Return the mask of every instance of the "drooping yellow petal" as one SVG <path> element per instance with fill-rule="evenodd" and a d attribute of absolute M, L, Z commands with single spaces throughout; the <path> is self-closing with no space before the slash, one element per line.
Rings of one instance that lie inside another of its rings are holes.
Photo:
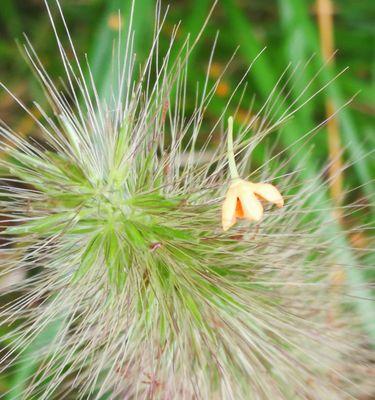
<path fill-rule="evenodd" d="M 253 192 L 251 183 L 245 181 L 238 187 L 238 197 L 241 203 L 242 209 L 244 214 L 244 218 L 250 221 L 258 221 L 262 218 L 263 214 L 263 209 L 262 205 Z"/>
<path fill-rule="evenodd" d="M 229 188 L 222 207 L 222 222 L 223 230 L 226 231 L 236 223 L 237 218 L 244 219 L 257 222 L 261 220 L 264 211 L 261 200 L 265 200 L 275 204 L 279 207 L 284 206 L 284 201 L 279 191 L 272 184 L 246 182 L 248 181 L 237 178 L 232 183 Z"/>
<path fill-rule="evenodd" d="M 275 186 L 265 183 L 252 183 L 254 193 L 263 199 L 268 201 L 274 204 L 278 207 L 283 207 L 284 203 L 284 200 L 282 196 Z"/>
<path fill-rule="evenodd" d="M 237 195 L 236 191 L 232 188 L 230 188 L 227 193 L 224 201 L 222 207 L 222 226 L 224 231 L 227 231 L 230 227 L 234 225 L 236 221 L 236 217 Z"/>

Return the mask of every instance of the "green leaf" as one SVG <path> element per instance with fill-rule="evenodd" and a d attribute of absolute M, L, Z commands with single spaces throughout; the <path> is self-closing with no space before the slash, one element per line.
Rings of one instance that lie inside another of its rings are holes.
<path fill-rule="evenodd" d="M 343 147 L 347 147 L 351 159 L 353 163 L 353 167 L 356 171 L 360 182 L 364 185 L 363 189 L 367 196 L 371 199 L 374 192 L 374 186 L 370 167 L 370 163 L 367 163 L 366 150 L 361 139 L 360 132 L 356 128 L 351 111 L 347 106 L 338 112 L 338 116 L 342 137 Z M 315 27 L 312 23 L 307 7 L 298 0 L 283 0 L 279 2 L 281 12 L 281 16 L 286 26 L 293 27 L 290 34 L 292 35 L 298 32 L 306 51 L 317 54 L 316 59 L 316 68 L 319 68 L 324 62 L 320 56 L 321 52 L 318 37 L 318 33 Z M 342 93 L 341 84 L 340 80 L 336 79 L 329 85 L 325 91 L 325 97 L 333 100 L 336 109 L 339 109 L 346 101 Z M 332 65 L 327 65 L 321 72 L 322 84 L 335 79 L 336 72 Z M 296 44 L 290 40 L 289 46 L 293 48 L 292 54 L 302 54 L 296 48 Z M 308 82 L 301 82 L 305 85 Z"/>
<path fill-rule="evenodd" d="M 122 18 L 123 31 L 120 33 L 122 44 L 120 58 L 124 59 L 125 55 L 126 40 L 129 28 L 132 2 L 120 0 L 109 0 L 106 4 L 106 8 L 101 22 L 93 37 L 93 46 L 90 52 L 90 66 L 95 82 L 98 93 L 103 100 L 106 97 L 110 96 L 111 87 L 115 88 L 117 84 L 117 70 L 113 70 L 113 66 L 109 60 L 112 60 L 113 47 L 119 37 L 119 33 L 115 30 L 111 30 L 108 24 L 109 17 L 117 15 L 120 11 Z M 138 33 L 135 38 L 134 51 L 137 55 L 144 58 L 147 47 L 146 43 L 151 36 L 153 27 L 150 23 L 151 17 L 154 10 L 155 4 L 153 0 L 146 0 L 141 3 L 135 2 L 132 31 L 134 30 Z M 128 53 L 128 57 L 132 55 Z"/>
<path fill-rule="evenodd" d="M 198 241 L 193 237 L 192 232 L 190 232 L 184 231 L 180 229 L 175 229 L 170 227 L 164 226 L 154 225 L 150 227 L 150 229 L 155 235 L 161 239 L 170 240 L 176 240 L 176 239 L 189 242 L 189 243 L 196 242 Z"/>
<path fill-rule="evenodd" d="M 31 219 L 26 222 L 19 225 L 7 227 L 3 234 L 12 235 L 25 235 L 29 234 L 46 235 L 52 235 L 57 233 L 63 230 L 66 226 L 72 222 L 72 218 L 74 218 L 74 214 L 70 213 L 64 213 L 51 215 L 35 219 Z"/>
<path fill-rule="evenodd" d="M 80 264 L 78 268 L 74 274 L 72 280 L 73 282 L 77 282 L 87 274 L 89 270 L 93 267 L 99 256 L 100 251 L 102 247 L 102 233 L 97 233 L 89 242 L 86 247 L 81 257 Z"/>
<path fill-rule="evenodd" d="M 126 255 L 126 250 L 122 248 L 123 244 L 121 244 L 119 240 L 115 231 L 111 230 L 106 234 L 106 239 L 104 243 L 104 253 L 106 264 L 108 271 L 109 280 L 111 287 L 116 287 L 119 291 L 125 286 L 127 272 L 126 269 L 129 259 Z"/>
<path fill-rule="evenodd" d="M 12 0 L 2 0 L 0 10 L 0 16 L 3 22 L 3 27 L 4 25 L 13 38 L 22 34 L 23 28 L 22 21 L 20 17 L 21 15 L 19 12 L 17 3 Z"/>
<path fill-rule="evenodd" d="M 182 294 L 180 290 L 180 293 L 181 297 L 184 304 L 186 308 L 191 314 L 192 316 L 195 320 L 200 326 L 204 326 L 204 321 L 201 313 L 197 304 L 193 298 L 189 293 L 184 290 Z"/>
<path fill-rule="evenodd" d="M 61 154 L 54 153 L 49 151 L 45 153 L 49 158 L 61 172 L 65 176 L 70 180 L 77 183 L 82 184 L 89 186 L 89 182 L 84 174 L 82 169 L 75 163 L 73 161 L 66 158 Z"/>
<path fill-rule="evenodd" d="M 180 205 L 184 198 L 178 198 L 177 196 L 172 199 L 165 198 L 165 197 L 157 193 L 150 193 L 143 195 L 136 195 L 127 201 L 127 204 L 136 208 L 140 208 L 150 210 L 150 211 L 154 209 L 159 212 L 169 211 L 176 208 Z"/>
<path fill-rule="evenodd" d="M 141 225 L 139 230 L 138 227 L 131 221 L 127 220 L 123 222 L 123 226 L 128 242 L 130 243 L 133 248 L 143 249 L 147 248 L 148 243 L 149 241 L 147 237 L 147 230 L 143 230 Z"/>
<path fill-rule="evenodd" d="M 23 350 L 14 373 L 11 378 L 11 390 L 5 395 L 5 400 L 20 400 L 24 398 L 24 392 L 31 378 L 37 371 L 40 360 L 38 357 L 39 353 L 45 352 L 46 347 L 51 346 L 58 334 L 60 332 L 65 321 L 62 319 L 49 322 L 27 346 Z"/>

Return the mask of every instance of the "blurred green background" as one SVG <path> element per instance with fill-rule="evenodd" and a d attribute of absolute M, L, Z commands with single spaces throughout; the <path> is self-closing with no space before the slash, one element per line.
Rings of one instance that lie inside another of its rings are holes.
<path fill-rule="evenodd" d="M 357 95 L 331 123 L 311 139 L 310 143 L 315 145 L 307 162 L 311 167 L 311 176 L 330 160 L 329 155 L 338 151 L 342 163 L 349 163 L 348 167 L 341 175 L 339 163 L 335 162 L 331 173 L 338 174 L 337 186 L 331 191 L 332 201 L 338 205 L 357 203 L 364 205 L 363 211 L 346 217 L 340 222 L 344 228 L 366 224 L 366 228 L 358 231 L 348 239 L 359 251 L 371 246 L 370 235 L 371 206 L 373 198 L 374 157 L 371 153 L 374 148 L 375 80 L 375 33 L 374 29 L 375 5 L 373 0 L 266 0 L 219 0 L 205 31 L 189 61 L 189 92 L 194 93 L 197 82 L 203 82 L 206 75 L 210 49 L 218 31 L 219 39 L 209 74 L 212 85 L 238 46 L 238 53 L 218 86 L 207 113 L 207 118 L 213 121 L 220 116 L 234 89 L 249 65 L 263 48 L 268 47 L 253 67 L 248 79 L 248 87 L 236 116 L 237 125 L 246 118 L 247 108 L 256 93 L 254 109 L 259 109 L 264 102 L 287 65 L 291 62 L 293 67 L 300 64 L 303 72 L 290 77 L 291 103 L 306 87 L 324 63 L 324 53 L 337 49 L 333 64 L 326 66 L 308 89 L 304 98 L 314 93 L 334 77 L 336 73 L 348 67 L 347 71 L 309 102 L 294 118 L 280 136 L 280 144 L 297 163 L 300 155 L 295 156 L 293 144 L 299 137 L 315 127 L 327 117 L 327 104 L 331 112 L 347 102 L 352 96 Z M 34 101 L 46 106 L 44 95 L 17 45 L 24 42 L 23 32 L 27 34 L 45 67 L 56 81 L 63 73 L 63 68 L 43 0 L 0 0 L 0 79 L 17 96 L 37 114 L 33 105 Z M 111 0 L 60 0 L 70 30 L 79 55 L 87 53 L 99 88 L 103 92 L 111 79 L 110 60 L 113 42 L 118 35 L 117 10 L 122 12 L 125 29 L 131 1 Z M 213 4 L 213 0 L 171 0 L 169 13 L 161 34 L 161 45 L 166 47 L 175 24 L 182 22 L 176 42 L 182 44 L 188 33 L 196 37 Z M 134 28 L 137 32 L 135 46 L 139 61 L 145 58 L 153 31 L 155 0 L 140 0 L 136 2 Z M 39 136 L 35 125 L 15 103 L 5 91 L 0 91 L 0 116 L 13 130 L 29 136 Z M 19 370 L 12 379 L 20 380 L 33 373 L 33 367 Z M 0 391 L 10 389 L 11 382 L 6 376 L 0 380 Z M 362 272 L 364 281 L 370 282 L 374 274 L 370 269 Z M 58 22 L 58 12 L 54 0 L 50 0 L 53 14 Z M 236 105 L 235 100 L 228 109 L 233 112 Z M 9 394 L 8 399 L 18 398 L 16 394 Z M 167 1 L 162 3 L 162 9 L 166 11 Z M 329 45 L 330 37 L 334 40 L 331 50 Z M 255 156 L 261 158 L 261 148 Z M 61 36 L 67 45 L 67 37 Z"/>

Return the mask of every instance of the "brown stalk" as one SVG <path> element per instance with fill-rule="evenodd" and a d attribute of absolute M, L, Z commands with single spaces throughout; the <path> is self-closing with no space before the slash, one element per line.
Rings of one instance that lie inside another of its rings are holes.
<path fill-rule="evenodd" d="M 326 115 L 328 119 L 327 124 L 329 155 L 329 176 L 331 196 L 336 206 L 340 206 L 343 199 L 343 185 L 342 160 L 341 156 L 342 152 L 338 118 L 334 115 L 335 111 L 335 106 L 331 98 L 326 99 Z M 334 9 L 332 0 L 316 0 L 316 7 L 320 36 L 321 50 L 323 58 L 327 63 L 332 64 L 334 60 L 333 54 L 334 52 L 334 26 L 333 19 Z"/>

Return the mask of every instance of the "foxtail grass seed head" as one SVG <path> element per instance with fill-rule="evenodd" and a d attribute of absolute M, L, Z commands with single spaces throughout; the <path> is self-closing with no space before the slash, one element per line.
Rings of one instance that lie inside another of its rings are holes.
<path fill-rule="evenodd" d="M 217 140 L 227 114 L 226 107 L 211 128 L 205 112 L 221 79 L 211 84 L 208 78 L 192 99 L 188 84 L 189 39 L 175 52 L 176 30 L 172 32 L 169 47 L 159 46 L 159 37 L 165 18 L 157 4 L 154 35 L 146 61 L 140 65 L 135 56 L 132 14 L 124 23 L 128 32 L 124 39 L 120 30 L 119 55 L 114 57 L 110 83 L 100 90 L 88 64 L 80 62 L 58 2 L 56 14 L 46 2 L 65 72 L 63 91 L 55 86 L 29 42 L 23 47 L 47 96 L 51 109 L 36 105 L 40 119 L 8 91 L 20 107 L 33 118 L 40 134 L 38 141 L 25 139 L 4 124 L 0 127 L 2 151 L 0 197 L 2 236 L 7 241 L 0 249 L 2 278 L 21 271 L 13 285 L 0 285 L 2 334 L 1 369 L 13 379 L 8 398 L 48 400 L 53 399 L 246 399 L 253 400 L 288 399 L 343 400 L 371 394 L 370 350 L 364 350 L 369 341 L 362 329 L 360 314 L 352 299 L 361 298 L 349 278 L 353 267 L 360 269 L 362 262 L 339 235 L 330 201 L 325 195 L 324 170 L 306 178 L 306 158 L 298 163 L 271 145 L 262 165 L 249 165 L 255 146 L 264 146 L 268 136 L 302 108 L 300 99 L 285 99 L 285 82 L 279 81 L 263 106 L 254 107 L 233 141 L 233 118 L 229 119 L 228 151 L 226 140 Z M 60 15 L 70 48 L 64 48 L 53 16 Z M 257 224 L 233 224 L 240 217 Z M 285 112 L 277 112 L 282 97 Z M 226 192 L 229 172 L 232 183 Z"/>

